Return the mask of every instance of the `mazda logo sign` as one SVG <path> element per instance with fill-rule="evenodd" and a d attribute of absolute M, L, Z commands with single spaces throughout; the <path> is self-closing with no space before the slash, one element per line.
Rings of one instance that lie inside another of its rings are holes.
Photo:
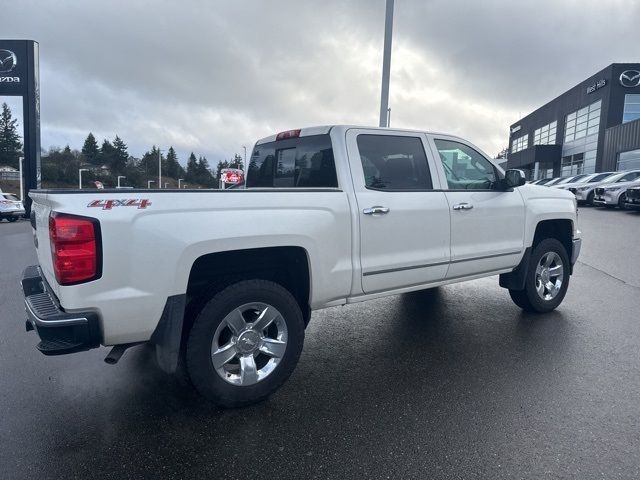
<path fill-rule="evenodd" d="M 0 49 L 0 73 L 8 73 L 12 71 L 16 67 L 17 63 L 17 58 L 14 52 L 10 51 L 11 50 Z"/>
<path fill-rule="evenodd" d="M 640 86 L 640 71 L 636 70 L 629 70 L 622 72 L 619 78 L 620 84 L 625 87 L 636 87 Z"/>

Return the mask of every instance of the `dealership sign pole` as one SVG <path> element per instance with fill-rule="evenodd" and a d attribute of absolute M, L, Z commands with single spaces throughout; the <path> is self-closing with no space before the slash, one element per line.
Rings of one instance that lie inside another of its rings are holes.
<path fill-rule="evenodd" d="M 39 43 L 29 40 L 0 40 L 0 97 L 7 96 L 22 97 L 23 151 L 23 165 L 21 177 L 24 186 L 25 208 L 29 213 L 31 202 L 28 196 L 30 190 L 40 188 L 40 106 L 39 83 Z"/>

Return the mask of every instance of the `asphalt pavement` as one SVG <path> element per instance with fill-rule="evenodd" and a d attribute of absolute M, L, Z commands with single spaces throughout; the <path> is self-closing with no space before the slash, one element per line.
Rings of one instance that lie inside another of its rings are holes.
<path fill-rule="evenodd" d="M 0 223 L 0 479 L 230 478 L 245 479 L 318 478 L 355 479 L 517 478 L 636 479 L 640 473 L 640 213 L 583 208 L 579 220 L 586 240 L 565 300 L 557 311 L 543 316 L 524 314 L 498 285 L 495 277 L 313 313 L 300 363 L 289 381 L 266 402 L 240 410 L 220 410 L 207 403 L 180 379 L 160 372 L 150 348 L 142 346 L 129 350 L 115 367 L 103 363 L 107 348 L 61 357 L 45 357 L 35 350 L 37 335 L 25 332 L 23 304 L 17 281 L 24 267 L 36 263 L 29 222 Z"/>

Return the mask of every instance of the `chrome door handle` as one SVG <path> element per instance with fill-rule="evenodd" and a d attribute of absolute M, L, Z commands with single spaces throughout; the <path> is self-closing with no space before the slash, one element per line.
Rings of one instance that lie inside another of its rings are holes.
<path fill-rule="evenodd" d="M 454 205 L 452 206 L 453 210 L 469 210 L 473 209 L 473 205 L 468 203 L 463 203 L 465 202 Z"/>
<path fill-rule="evenodd" d="M 363 209 L 363 214 L 367 215 L 386 214 L 390 211 L 390 209 L 386 207 L 379 206 L 375 206 L 369 208 Z"/>

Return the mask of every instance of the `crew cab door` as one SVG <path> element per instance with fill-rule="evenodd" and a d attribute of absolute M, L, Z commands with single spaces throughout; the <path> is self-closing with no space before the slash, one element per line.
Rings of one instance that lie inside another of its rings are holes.
<path fill-rule="evenodd" d="M 524 247 L 524 231 L 525 213 L 523 197 L 516 189 L 502 190 L 497 183 L 501 176 L 496 166 L 472 145 L 457 138 L 428 136 L 434 153 L 439 156 L 441 167 L 439 171 L 446 189 L 446 196 L 450 210 L 451 224 L 451 265 L 446 276 L 449 279 L 485 273 L 518 266 Z"/>
<path fill-rule="evenodd" d="M 347 149 L 356 199 L 360 236 L 359 244 L 363 292 L 369 293 L 419 285 L 444 279 L 447 272 L 450 255 L 450 219 L 447 202 L 444 192 L 440 191 L 440 179 L 434 173 L 436 165 L 432 155 L 427 156 L 426 135 L 412 132 L 351 129 L 346 134 Z"/>

